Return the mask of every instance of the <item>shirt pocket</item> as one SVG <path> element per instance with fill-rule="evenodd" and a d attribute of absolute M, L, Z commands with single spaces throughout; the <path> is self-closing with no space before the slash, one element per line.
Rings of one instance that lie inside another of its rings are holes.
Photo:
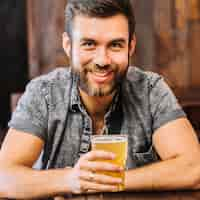
<path fill-rule="evenodd" d="M 139 167 L 155 162 L 159 160 L 159 157 L 156 152 L 154 148 L 153 149 L 153 145 L 151 145 L 149 149 L 145 152 L 134 152 L 136 151 L 132 150 L 133 161 L 134 161 L 136 166 Z"/>

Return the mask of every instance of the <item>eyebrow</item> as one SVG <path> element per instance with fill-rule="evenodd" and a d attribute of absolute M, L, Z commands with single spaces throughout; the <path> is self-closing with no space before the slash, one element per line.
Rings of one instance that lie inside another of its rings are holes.
<path fill-rule="evenodd" d="M 119 43 L 126 43 L 126 40 L 123 38 L 119 38 L 115 39 L 109 42 L 112 43 L 116 42 Z"/>
<path fill-rule="evenodd" d="M 111 43 L 117 42 L 120 43 L 126 43 L 126 40 L 123 38 L 118 38 L 114 39 L 108 42 Z M 89 38 L 85 37 L 81 39 L 81 42 L 90 41 L 96 43 L 96 40 Z"/>
<path fill-rule="evenodd" d="M 83 42 L 88 41 L 96 42 L 94 39 L 88 38 L 83 38 L 79 41 Z"/>

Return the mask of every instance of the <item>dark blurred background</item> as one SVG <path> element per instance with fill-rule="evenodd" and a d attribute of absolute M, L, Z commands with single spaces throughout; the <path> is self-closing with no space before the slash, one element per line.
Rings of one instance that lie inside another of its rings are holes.
<path fill-rule="evenodd" d="M 25 0 L 19 0 L 21 1 L 13 0 L 1 0 L 0 3 L 0 60 L 1 64 L 0 83 L 0 129 L 6 129 L 8 120 L 9 120 L 11 112 L 10 98 L 12 93 L 20 93 L 24 91 L 25 84 L 27 83 L 28 77 L 28 65 L 27 36 L 26 11 Z"/>
<path fill-rule="evenodd" d="M 132 0 L 135 9 L 137 26 L 136 29 L 137 43 L 136 54 L 132 59 L 132 63 L 144 69 L 154 71 L 163 75 L 175 93 L 180 103 L 183 107 L 197 132 L 200 130 L 200 68 L 199 64 L 200 50 L 200 0 L 167 0 L 163 1 L 159 0 Z M 33 0 L 0 0 L 0 59 L 1 63 L 0 84 L 0 141 L 5 135 L 7 127 L 7 123 L 10 118 L 12 112 L 15 108 L 18 100 L 29 80 L 41 74 L 46 73 L 52 70 L 56 67 L 68 64 L 68 61 L 62 49 L 62 35 L 64 24 L 64 10 L 67 0 Z"/>

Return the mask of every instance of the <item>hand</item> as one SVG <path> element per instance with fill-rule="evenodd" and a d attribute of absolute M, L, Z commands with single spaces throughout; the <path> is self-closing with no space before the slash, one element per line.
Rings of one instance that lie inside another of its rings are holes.
<path fill-rule="evenodd" d="M 117 178 L 102 174 L 98 173 L 99 172 L 106 171 L 115 172 L 119 172 L 123 170 L 122 168 L 116 165 L 106 162 L 101 161 L 97 161 L 98 159 L 107 160 L 112 160 L 115 158 L 115 154 L 111 153 L 112 152 L 98 151 L 92 151 L 82 156 L 77 163 L 71 170 L 67 178 L 67 184 L 71 192 L 77 194 L 86 193 L 107 192 L 111 192 L 118 191 L 118 185 L 123 182 L 121 178 Z"/>

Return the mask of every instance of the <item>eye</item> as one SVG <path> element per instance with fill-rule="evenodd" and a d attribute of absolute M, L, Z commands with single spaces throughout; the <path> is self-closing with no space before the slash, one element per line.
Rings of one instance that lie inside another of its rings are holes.
<path fill-rule="evenodd" d="M 119 42 L 114 42 L 111 44 L 111 48 L 115 50 L 119 50 L 123 48 L 123 44 Z"/>
<path fill-rule="evenodd" d="M 81 46 L 88 49 L 96 47 L 95 46 L 95 42 L 93 41 L 85 41 L 81 43 Z"/>

